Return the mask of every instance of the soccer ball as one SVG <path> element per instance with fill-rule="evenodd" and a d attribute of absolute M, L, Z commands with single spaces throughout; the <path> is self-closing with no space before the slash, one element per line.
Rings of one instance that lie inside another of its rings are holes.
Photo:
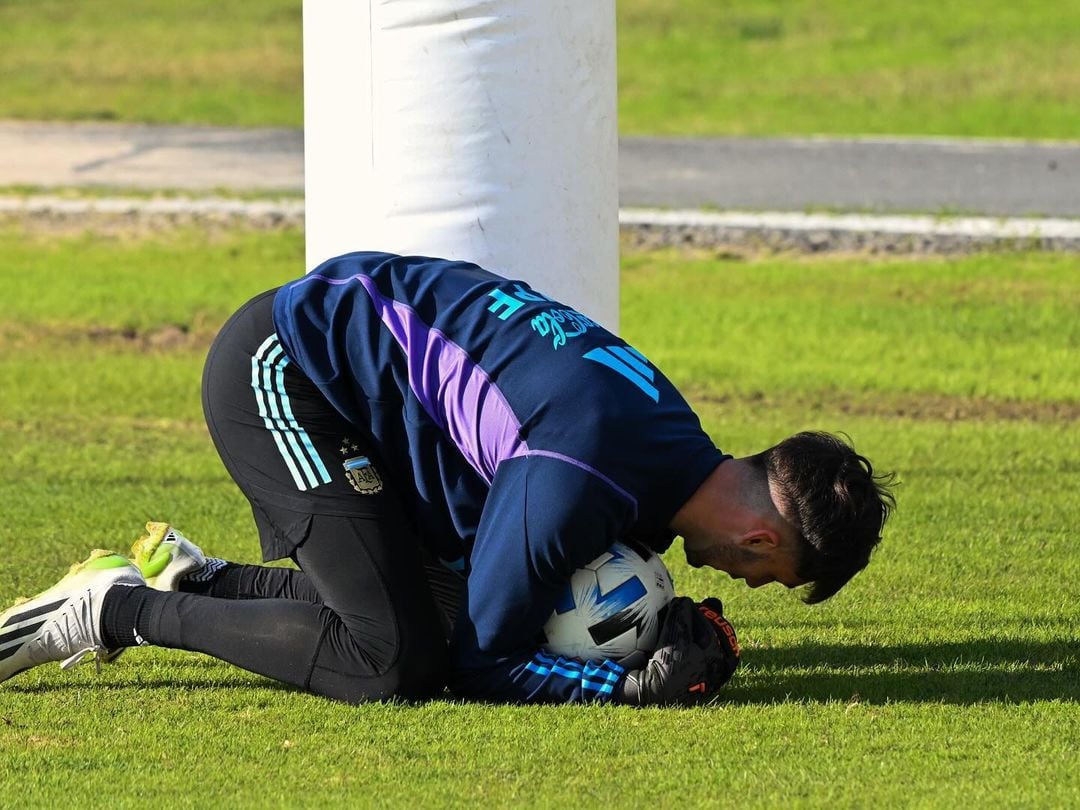
<path fill-rule="evenodd" d="M 638 668 L 656 648 L 660 625 L 659 614 L 675 595 L 671 577 L 659 556 L 644 546 L 619 542 L 588 564 L 574 572 L 553 613 L 543 628 L 544 648 L 548 653 L 581 660 L 611 659 L 628 668 Z"/>

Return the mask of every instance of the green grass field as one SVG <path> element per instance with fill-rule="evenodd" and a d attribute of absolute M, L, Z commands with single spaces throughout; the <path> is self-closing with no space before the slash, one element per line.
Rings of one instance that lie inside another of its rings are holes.
<path fill-rule="evenodd" d="M 1080 128 L 1080 4 L 993 0 L 977 4 L 926 0 L 862 3 L 852 0 L 759 0 L 741 5 L 704 0 L 618 0 L 620 127 L 627 134 L 735 135 L 822 134 L 905 134 L 1077 139 Z M 302 122 L 301 0 L 243 0 L 222 4 L 201 0 L 83 1 L 0 2 L 0 118 L 11 118 L 300 126 Z"/>
<path fill-rule="evenodd" d="M 623 333 L 687 391 L 719 445 L 736 454 L 751 452 L 796 429 L 848 430 L 863 453 L 900 474 L 899 510 L 873 565 L 832 601 L 811 609 L 775 586 L 752 592 L 718 574 L 688 570 L 674 551 L 668 560 L 682 592 L 721 595 L 745 645 L 745 664 L 715 707 L 636 711 L 618 707 L 506 707 L 459 704 L 345 706 L 295 692 L 199 655 L 136 649 L 102 672 L 40 667 L 0 687 L 0 804 L 13 807 L 91 806 L 566 806 L 570 803 L 657 807 L 1076 806 L 1080 801 L 1076 760 L 1080 737 L 1080 548 L 1080 383 L 1071 371 L 1080 346 L 1080 283 L 1073 256 L 1002 254 L 953 259 L 773 258 L 738 260 L 666 253 L 629 255 L 623 273 Z M 0 482 L 0 603 L 46 586 L 93 545 L 124 548 L 149 518 L 172 520 L 213 553 L 254 562 L 258 551 L 245 501 L 228 481 L 202 425 L 198 393 L 201 359 L 216 328 L 248 296 L 297 274 L 303 263 L 302 235 L 182 231 L 143 238 L 43 235 L 0 231 Z"/>

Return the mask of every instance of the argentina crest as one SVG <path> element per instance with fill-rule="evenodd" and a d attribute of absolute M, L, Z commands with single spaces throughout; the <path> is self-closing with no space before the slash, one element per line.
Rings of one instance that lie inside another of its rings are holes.
<path fill-rule="evenodd" d="M 365 455 L 359 454 L 360 447 L 348 439 L 344 439 L 340 449 L 341 454 L 346 457 L 342 463 L 348 480 L 353 489 L 357 492 L 364 495 L 371 495 L 380 492 L 383 488 L 383 481 L 372 461 Z"/>

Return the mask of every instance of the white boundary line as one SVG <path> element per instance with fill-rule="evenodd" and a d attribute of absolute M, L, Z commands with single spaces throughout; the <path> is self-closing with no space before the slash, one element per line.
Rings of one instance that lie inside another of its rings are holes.
<path fill-rule="evenodd" d="M 885 237 L 938 237 L 982 241 L 1007 240 L 1050 240 L 1080 244 L 1080 219 L 1000 217 L 957 217 L 769 212 L 709 212 L 692 210 L 623 209 L 619 213 L 619 226 L 631 228 L 712 231 L 718 233 L 751 232 L 781 232 L 793 234 L 874 235 Z M 0 214 L 69 216 L 96 215 L 194 216 L 205 215 L 249 219 L 270 218 L 300 220 L 304 213 L 304 200 L 237 200 L 222 198 L 70 198 L 43 196 L 13 197 L 0 197 Z"/>
<path fill-rule="evenodd" d="M 751 213 L 747 212 L 707 212 L 688 210 L 625 209 L 619 212 L 620 226 L 657 227 L 722 230 L 739 229 L 763 231 L 814 232 L 962 237 L 976 239 L 1080 239 L 1080 220 L 1051 218 L 983 217 L 943 217 L 887 215 L 811 214 L 776 212 Z"/>
<path fill-rule="evenodd" d="M 243 218 L 276 217 L 302 217 L 304 210 L 303 200 L 238 200 L 223 198 L 137 198 L 70 198 L 43 196 L 0 197 L 0 213 L 35 215 L 115 215 L 136 214 L 153 216 L 200 215 L 238 216 Z"/>
<path fill-rule="evenodd" d="M 883 135 L 843 136 L 814 135 L 794 136 L 734 136 L 717 136 L 716 143 L 741 143 L 778 144 L 805 147 L 880 145 L 920 148 L 937 148 L 950 151 L 979 152 L 1005 149 L 1070 150 L 1080 147 L 1080 140 L 1048 140 L 1017 138 L 995 138 Z M 640 136 L 629 135 L 621 137 L 628 141 L 652 141 L 660 143 L 691 143 L 696 140 L 693 136 Z"/>

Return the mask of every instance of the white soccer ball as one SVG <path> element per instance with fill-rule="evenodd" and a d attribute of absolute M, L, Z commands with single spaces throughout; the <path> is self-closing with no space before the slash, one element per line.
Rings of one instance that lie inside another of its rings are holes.
<path fill-rule="evenodd" d="M 588 564 L 574 572 L 552 615 L 543 628 L 545 651 L 556 655 L 582 660 L 611 659 L 628 668 L 640 667 L 655 649 L 659 633 L 659 614 L 674 596 L 673 581 L 659 556 L 642 545 L 619 542 Z"/>

